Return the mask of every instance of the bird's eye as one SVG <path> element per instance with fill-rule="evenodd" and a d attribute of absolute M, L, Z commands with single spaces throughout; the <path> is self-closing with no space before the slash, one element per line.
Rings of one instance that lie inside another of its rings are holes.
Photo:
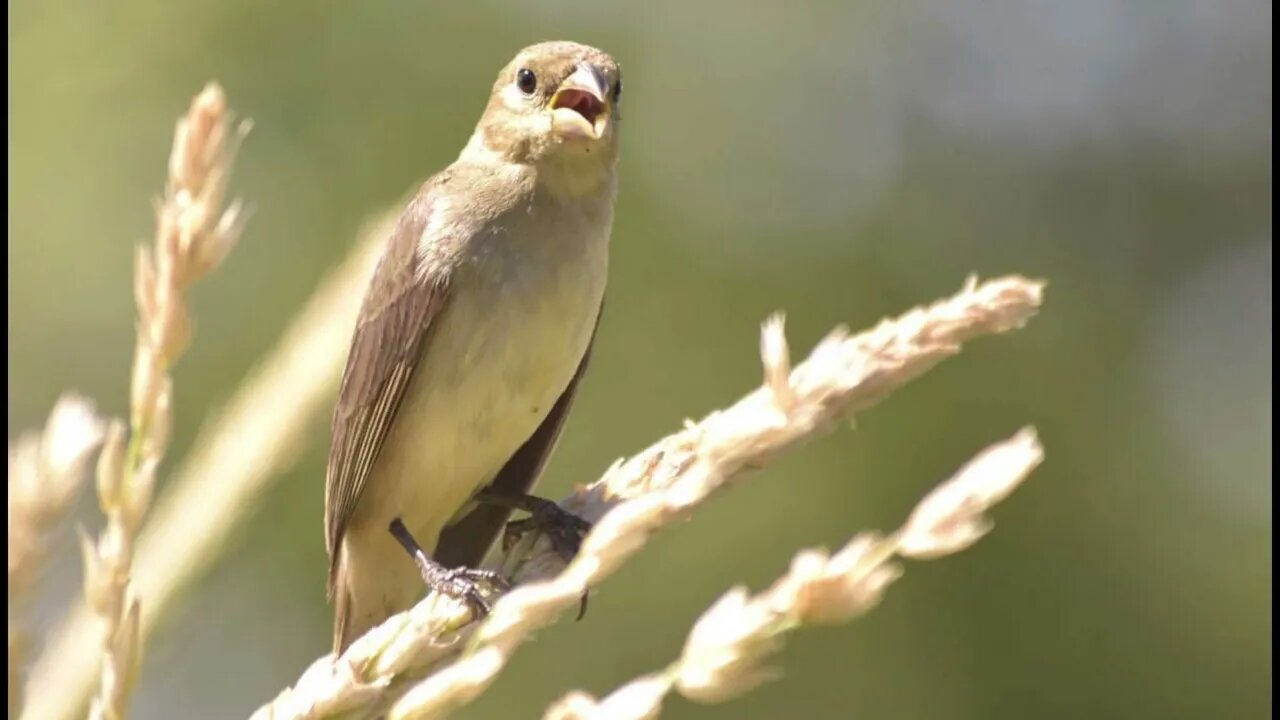
<path fill-rule="evenodd" d="M 614 86 L 612 93 L 612 103 L 617 104 L 620 99 L 622 92 L 622 82 L 620 78 Z"/>
<path fill-rule="evenodd" d="M 533 93 L 537 86 L 537 79 L 533 71 L 526 68 L 522 68 L 517 72 L 516 81 L 517 86 L 524 94 L 529 95 Z"/>

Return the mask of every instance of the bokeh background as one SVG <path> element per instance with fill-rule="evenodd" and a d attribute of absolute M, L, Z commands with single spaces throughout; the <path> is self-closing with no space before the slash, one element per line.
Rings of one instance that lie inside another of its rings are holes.
<path fill-rule="evenodd" d="M 195 290 L 196 344 L 178 369 L 174 468 L 199 428 L 354 243 L 359 226 L 457 155 L 477 118 L 495 71 L 526 43 L 567 37 L 610 49 L 626 69 L 623 180 L 612 251 L 609 307 L 589 377 L 542 489 L 553 497 L 758 383 L 757 323 L 784 309 L 797 356 L 838 322 L 858 327 L 957 290 L 967 274 L 1021 273 L 1049 280 L 1046 309 L 1025 331 L 979 342 L 842 430 L 782 459 L 667 533 L 596 594 L 587 620 L 546 630 L 462 718 L 531 718 L 571 687 L 602 693 L 675 657 L 690 623 L 730 584 L 766 585 L 800 546 L 840 544 L 859 529 L 893 528 L 921 495 L 980 448 L 1030 422 L 1041 430 L 1048 461 L 996 515 L 997 531 L 970 551 L 938 563 L 912 565 L 881 607 L 855 624 L 798 634 L 778 659 L 785 677 L 735 702 L 706 708 L 672 698 L 666 718 L 1262 718 L 1271 700 L 1271 4 L 1262 0 L 853 2 L 437 3 L 420 2 L 19 2 L 9 3 L 9 436 L 41 422 L 60 390 L 77 387 L 117 414 L 124 410 L 132 334 L 131 245 L 150 236 L 174 121 L 207 79 L 223 82 L 233 106 L 257 124 L 240 157 L 232 187 L 256 208 L 244 239 L 222 270 Z M 329 648 L 321 523 L 326 421 L 318 417 L 309 450 L 253 509 L 216 565 L 164 619 L 147 652 L 136 718 L 245 717 Z M 44 583 L 39 622 L 54 621 L 79 586 L 79 561 L 66 541 Z M 91 528 L 100 523 L 87 496 L 78 514 Z"/>

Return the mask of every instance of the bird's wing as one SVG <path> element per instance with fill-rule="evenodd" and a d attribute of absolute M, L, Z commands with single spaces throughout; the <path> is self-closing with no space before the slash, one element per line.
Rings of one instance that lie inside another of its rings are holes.
<path fill-rule="evenodd" d="M 448 278 L 441 273 L 420 273 L 418 251 L 419 239 L 435 204 L 441 201 L 439 187 L 444 178 L 437 177 L 425 184 L 400 219 L 377 266 L 358 317 L 332 421 L 330 450 L 325 487 L 325 535 L 330 561 L 329 592 L 333 592 L 341 540 L 414 373 L 423 344 L 448 295 Z M 427 239 L 438 246 L 445 238 Z"/>
<path fill-rule="evenodd" d="M 574 399 L 579 382 L 587 369 L 596 333 L 593 328 L 592 336 L 576 371 L 568 385 L 535 432 L 511 457 L 487 487 L 503 494 L 525 494 L 532 489 L 554 449 Z M 479 504 L 471 512 L 441 532 L 435 552 L 435 559 L 447 567 L 475 567 L 481 562 L 511 514 L 512 509 L 489 504 Z M 597 330 L 603 309 L 603 303 L 596 320 Z"/>

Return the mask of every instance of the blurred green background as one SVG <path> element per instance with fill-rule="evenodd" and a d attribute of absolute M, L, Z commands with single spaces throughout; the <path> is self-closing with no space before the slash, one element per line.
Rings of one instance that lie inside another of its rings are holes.
<path fill-rule="evenodd" d="M 178 369 L 173 468 L 199 428 L 353 243 L 358 226 L 457 155 L 478 116 L 495 72 L 524 44 L 572 38 L 611 50 L 627 73 L 622 186 L 613 241 L 609 302 L 590 376 L 541 490 L 555 497 L 692 418 L 730 402 L 758 382 L 757 325 L 769 312 L 785 309 L 797 358 L 836 323 L 858 327 L 957 290 L 967 274 L 1021 273 L 1050 280 L 1044 313 L 1022 332 L 980 342 L 831 436 L 787 456 L 670 531 L 595 595 L 587 620 L 546 630 L 462 718 L 531 718 L 571 687 L 599 694 L 675 658 L 690 624 L 731 583 L 763 588 L 801 546 L 840 544 L 860 529 L 894 528 L 921 495 L 982 447 L 1029 423 L 1040 429 L 1048 461 L 996 514 L 997 530 L 972 550 L 938 563 L 912 565 L 878 610 L 852 625 L 797 634 L 778 659 L 785 677 L 735 702 L 706 708 L 672 698 L 665 718 L 1261 718 L 1271 707 L 1271 4 L 1262 0 L 837 2 L 433 3 L 405 0 L 354 3 L 30 2 L 9 3 L 9 436 L 41 422 L 61 389 L 75 387 L 122 413 L 132 344 L 131 245 L 150 237 L 174 121 L 207 79 L 222 81 L 233 107 L 257 123 L 239 159 L 232 188 L 256 208 L 245 237 L 222 271 L 195 290 L 196 343 Z M 326 422 L 319 418 L 309 452 L 255 509 L 216 566 L 164 620 L 146 655 L 136 718 L 242 717 L 298 675 L 330 642 L 321 524 Z M 55 620 L 79 586 L 79 560 L 66 542 L 45 582 L 40 622 Z M 88 496 L 79 511 L 92 527 L 99 522 Z"/>

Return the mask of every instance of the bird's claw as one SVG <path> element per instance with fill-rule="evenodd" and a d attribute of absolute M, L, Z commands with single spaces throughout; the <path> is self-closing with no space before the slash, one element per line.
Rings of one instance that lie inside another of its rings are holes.
<path fill-rule="evenodd" d="M 554 550 L 566 564 L 573 560 L 580 548 L 583 539 L 592 527 L 591 523 L 564 509 L 552 501 L 531 497 L 526 501 L 532 503 L 529 517 L 508 523 L 505 527 L 502 544 L 504 551 L 510 551 L 520 539 L 531 532 L 540 532 L 548 538 Z M 575 620 L 581 620 L 587 611 L 588 593 L 584 592 L 581 599 L 579 612 Z"/>
<path fill-rule="evenodd" d="M 434 563 L 422 569 L 422 576 L 425 583 L 434 591 L 466 602 L 478 617 L 485 617 L 492 611 L 492 605 L 485 593 L 485 587 L 500 594 L 504 593 L 510 589 L 510 582 L 497 571 L 462 567 L 448 568 Z"/>
<path fill-rule="evenodd" d="M 592 528 L 591 523 L 565 510 L 552 501 L 539 498 L 529 498 L 532 508 L 528 518 L 511 522 L 506 525 L 503 538 L 503 549 L 508 551 L 522 538 L 530 532 L 540 532 L 547 536 L 557 554 L 567 563 L 575 557 L 585 536 Z"/>

